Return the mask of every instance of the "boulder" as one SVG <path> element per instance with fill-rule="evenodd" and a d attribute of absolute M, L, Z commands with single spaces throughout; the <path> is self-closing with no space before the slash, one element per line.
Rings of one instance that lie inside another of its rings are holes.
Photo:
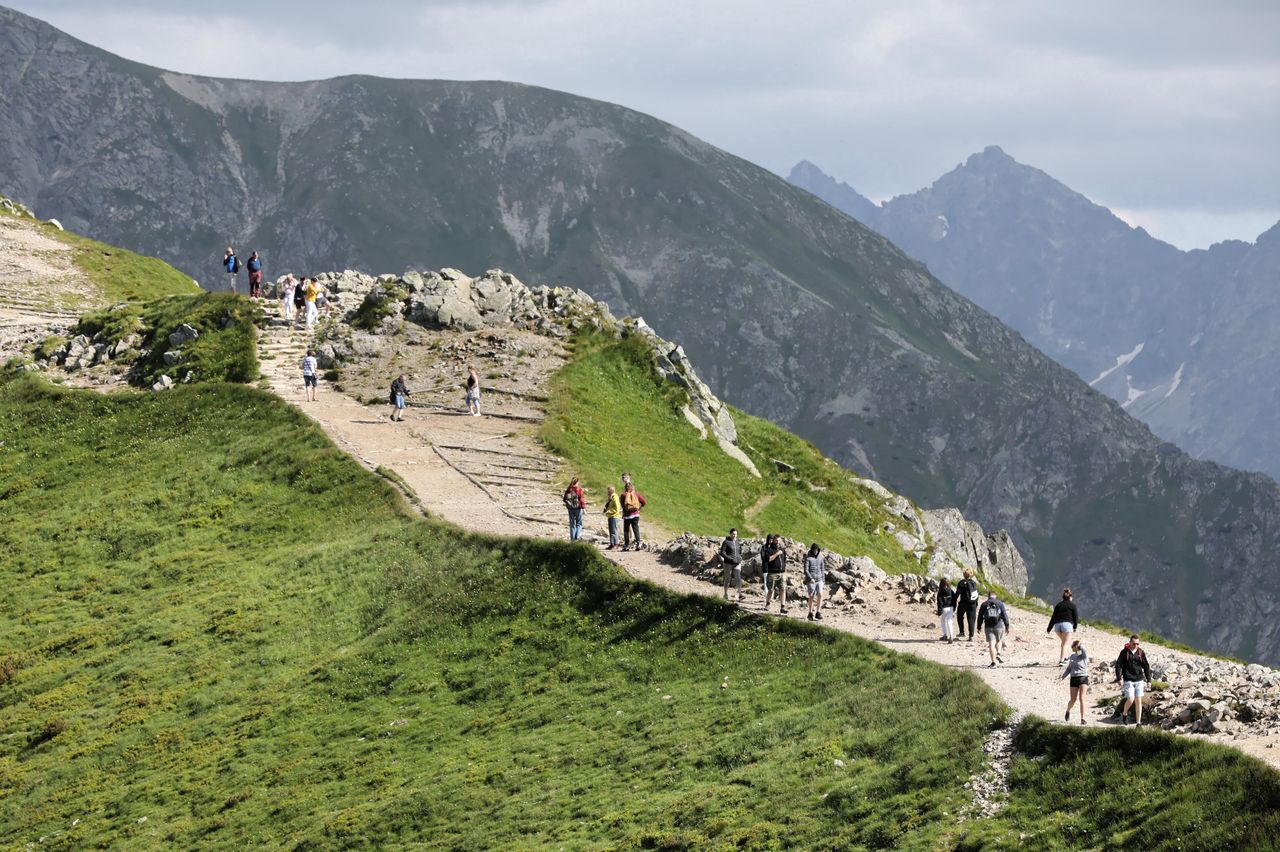
<path fill-rule="evenodd" d="M 935 576 L 953 575 L 958 569 L 970 569 L 1018 595 L 1025 595 L 1028 582 L 1026 566 L 1007 532 L 1002 530 L 988 536 L 977 522 L 966 520 L 957 508 L 926 510 L 921 513 L 924 528 L 933 541 L 935 553 L 929 564 L 931 574 Z"/>
<path fill-rule="evenodd" d="M 151 386 L 151 390 L 157 392 L 169 389 L 173 386 L 173 381 L 171 377 L 167 375 L 161 375 Z"/>
<path fill-rule="evenodd" d="M 187 342 L 196 340 L 199 336 L 199 331 L 187 323 L 183 323 L 172 333 L 168 337 L 169 343 L 171 347 L 180 347 Z"/>
<path fill-rule="evenodd" d="M 171 349 L 162 354 L 163 361 L 166 366 L 175 366 L 183 360 L 183 352 L 180 350 L 175 350 Z"/>

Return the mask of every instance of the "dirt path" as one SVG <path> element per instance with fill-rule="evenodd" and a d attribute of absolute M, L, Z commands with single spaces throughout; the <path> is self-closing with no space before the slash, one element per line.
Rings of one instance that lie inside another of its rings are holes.
<path fill-rule="evenodd" d="M 487 394 L 484 409 L 492 414 L 519 413 L 521 421 L 489 416 L 474 418 L 442 404 L 411 408 L 403 424 L 387 421 L 388 408 L 364 406 L 323 380 L 315 403 L 304 400 L 300 366 L 305 347 L 304 335 L 277 322 L 263 331 L 260 341 L 263 372 L 273 391 L 314 418 L 337 444 L 372 469 L 381 466 L 394 471 L 414 491 L 427 511 L 469 530 L 514 535 L 565 538 L 567 526 L 559 500 L 561 460 L 547 453 L 534 438 L 537 425 L 526 420 L 531 408 L 529 401 Z M 1058 639 L 1045 635 L 1046 616 L 1009 607 L 1012 624 L 1004 664 L 992 669 L 984 642 L 941 643 L 933 607 L 906 602 L 890 585 L 858 591 L 867 604 L 824 610 L 824 625 L 875 641 L 886 647 L 979 675 L 1017 712 L 1061 722 L 1068 694 L 1057 663 Z M 721 588 L 665 564 L 652 552 L 605 552 L 606 556 L 634 576 L 685 594 L 721 595 Z M 1217 735 L 1210 736 L 1280 768 L 1280 735 Z M 1114 660 L 1124 640 L 1085 626 L 1076 634 L 1090 651 L 1092 667 Z M 1085 713 L 1088 726 L 1107 724 L 1104 712 L 1094 706 L 1099 697 L 1118 694 L 1116 686 L 1092 686 Z M 756 586 L 749 586 L 741 607 L 761 614 L 763 598 Z M 588 530 L 596 537 L 604 533 L 598 513 L 587 511 Z M 804 605 L 797 600 L 785 617 L 772 608 L 773 617 L 805 618 Z M 1148 644 L 1147 651 L 1178 659 L 1193 656 Z"/>

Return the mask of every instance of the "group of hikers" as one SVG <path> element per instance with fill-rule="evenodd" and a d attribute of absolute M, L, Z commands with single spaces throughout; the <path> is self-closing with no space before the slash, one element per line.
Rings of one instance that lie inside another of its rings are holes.
<path fill-rule="evenodd" d="M 602 510 L 607 522 L 609 538 L 609 543 L 605 550 L 641 550 L 640 513 L 647 504 L 645 497 L 636 490 L 630 474 L 624 471 L 621 475 L 622 492 L 613 485 L 608 486 Z M 562 501 L 568 512 L 569 537 L 571 541 L 580 541 L 584 524 L 584 515 L 587 504 L 586 491 L 578 477 L 574 477 L 562 494 Z"/>
<path fill-rule="evenodd" d="M 296 278 L 290 273 L 285 276 L 279 287 L 280 315 L 287 323 L 303 325 L 308 332 L 312 330 L 321 312 L 326 312 L 329 306 L 326 290 L 320 286 L 315 278 Z M 248 272 L 249 282 L 248 296 L 257 299 L 263 298 L 263 262 L 255 250 L 244 265 Z M 240 260 L 230 244 L 225 250 L 222 265 L 228 279 L 229 288 L 232 293 L 238 293 L 238 277 L 242 268 Z"/>

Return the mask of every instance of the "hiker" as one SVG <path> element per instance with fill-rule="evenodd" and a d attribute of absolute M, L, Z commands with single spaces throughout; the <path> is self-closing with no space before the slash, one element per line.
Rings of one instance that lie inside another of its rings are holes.
<path fill-rule="evenodd" d="M 562 495 L 562 500 L 568 511 L 569 537 L 572 542 L 580 539 L 583 526 L 583 508 L 585 504 L 585 493 L 579 482 L 579 477 L 574 477 Z"/>
<path fill-rule="evenodd" d="M 780 614 L 786 614 L 786 583 L 785 579 L 786 553 L 776 534 L 768 534 L 760 554 L 765 580 L 766 593 L 764 605 L 766 612 L 775 594 L 780 604 Z"/>
<path fill-rule="evenodd" d="M 1065 666 L 1060 678 L 1069 678 L 1070 692 L 1070 698 L 1064 716 L 1064 721 L 1069 721 L 1072 707 L 1079 701 L 1080 724 L 1085 726 L 1085 705 L 1089 679 L 1088 674 L 1088 655 L 1079 639 L 1072 641 L 1071 646 L 1072 653 L 1065 661 Z"/>
<path fill-rule="evenodd" d="M 622 512 L 620 499 L 614 486 L 610 485 L 607 489 L 606 500 L 603 511 L 607 521 L 610 542 L 606 550 L 614 550 L 619 547 L 621 518 Z"/>
<path fill-rule="evenodd" d="M 305 325 L 308 332 L 312 330 L 318 316 L 318 311 L 316 302 L 320 289 L 314 278 L 308 279 L 304 290 L 305 312 Z"/>
<path fill-rule="evenodd" d="M 403 421 L 406 404 L 406 397 L 413 393 L 407 387 L 405 374 L 400 374 L 391 384 L 389 394 L 389 402 L 392 407 L 390 420 L 394 422 Z"/>
<path fill-rule="evenodd" d="M 237 290 L 236 285 L 238 273 L 240 269 L 240 262 L 232 247 L 228 246 L 224 254 L 223 267 L 228 276 L 229 286 L 230 291 L 234 294 Z"/>
<path fill-rule="evenodd" d="M 295 280 L 291 273 L 286 275 L 284 280 L 281 285 L 281 317 L 285 322 L 290 323 L 294 320 L 295 316 L 294 297 L 296 286 Z"/>
<path fill-rule="evenodd" d="M 966 618 L 968 623 L 968 637 L 970 642 L 974 641 L 975 627 L 979 602 L 979 589 L 972 570 L 967 568 L 963 572 L 963 577 L 956 587 L 957 600 L 958 636 L 964 638 Z"/>
<path fill-rule="evenodd" d="M 998 663 L 1004 663 L 1003 658 L 998 653 L 997 648 L 1003 641 L 1005 633 L 1009 626 L 1009 618 L 1004 604 L 997 599 L 996 593 L 993 591 L 988 593 L 987 599 L 978 610 L 977 619 L 983 628 L 988 647 L 990 658 L 989 668 L 995 668 Z"/>
<path fill-rule="evenodd" d="M 957 592 L 952 588 L 948 579 L 944 578 L 940 581 L 940 585 L 937 595 L 936 609 L 940 619 L 941 640 L 952 644 L 956 631 L 956 622 L 955 615 L 957 599 Z"/>
<path fill-rule="evenodd" d="M 635 543 L 634 549 L 637 551 L 641 550 L 641 543 L 639 521 L 641 509 L 646 505 L 646 500 L 640 493 L 636 491 L 633 484 L 628 479 L 621 497 L 621 502 L 623 514 L 624 540 L 622 550 L 626 551 L 630 544 L 633 534 Z"/>
<path fill-rule="evenodd" d="M 741 547 L 736 528 L 732 528 L 720 547 L 719 554 L 723 562 L 724 586 L 724 599 L 729 600 L 729 587 L 732 580 L 737 592 L 737 602 L 743 599 L 742 590 Z"/>
<path fill-rule="evenodd" d="M 1122 681 L 1122 694 L 1124 701 L 1121 711 L 1121 725 L 1127 725 L 1129 710 L 1133 708 L 1135 725 L 1142 725 L 1142 699 L 1145 693 L 1145 686 L 1151 679 L 1151 671 L 1145 654 L 1139 646 L 1139 637 L 1132 634 L 1114 664 L 1117 680 Z"/>
<path fill-rule="evenodd" d="M 303 319 L 305 306 L 305 290 L 307 282 L 306 278 L 302 277 L 298 282 L 294 290 L 293 303 L 294 311 L 291 315 L 291 319 L 296 315 L 300 323 Z"/>
<path fill-rule="evenodd" d="M 262 267 L 262 263 L 257 252 L 253 250 L 246 265 L 248 270 L 249 278 L 250 298 L 261 298 Z"/>
<path fill-rule="evenodd" d="M 1078 613 L 1072 598 L 1072 590 L 1067 588 L 1062 591 L 1062 598 L 1054 607 L 1046 633 L 1056 633 L 1060 641 L 1059 658 L 1059 666 L 1066 666 L 1067 659 L 1065 653 L 1068 641 L 1073 633 L 1078 627 Z"/>
<path fill-rule="evenodd" d="M 477 417 L 481 416 L 479 408 L 480 398 L 480 385 L 477 372 L 474 366 L 468 367 L 468 377 L 466 381 L 466 392 L 465 399 L 469 413 L 473 416 Z"/>
<path fill-rule="evenodd" d="M 306 354 L 301 362 L 304 385 L 304 393 L 307 401 L 316 401 L 317 376 L 317 368 L 318 364 L 313 350 L 307 350 Z"/>
<path fill-rule="evenodd" d="M 808 620 L 823 620 L 821 612 L 822 591 L 825 580 L 825 560 L 817 543 L 812 543 L 804 559 L 803 575 L 808 599 Z"/>

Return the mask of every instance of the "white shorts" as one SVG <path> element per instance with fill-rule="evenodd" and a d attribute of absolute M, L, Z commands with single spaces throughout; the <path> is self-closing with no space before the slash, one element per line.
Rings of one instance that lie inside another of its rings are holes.
<path fill-rule="evenodd" d="M 1145 681 L 1131 681 L 1125 680 L 1122 686 L 1123 695 L 1125 699 L 1132 699 L 1138 697 L 1142 697 L 1145 693 Z"/>
<path fill-rule="evenodd" d="M 1052 631 L 1059 634 L 1070 634 L 1075 631 L 1073 625 L 1069 622 L 1061 622 L 1053 624 Z"/>

